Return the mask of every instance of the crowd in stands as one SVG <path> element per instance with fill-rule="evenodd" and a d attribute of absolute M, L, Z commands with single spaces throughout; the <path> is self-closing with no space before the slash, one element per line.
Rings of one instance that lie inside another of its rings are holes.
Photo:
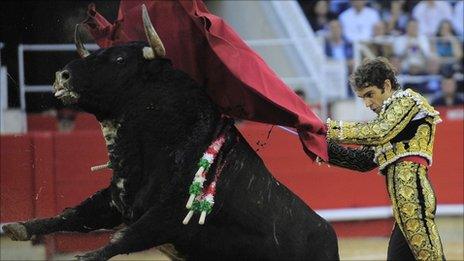
<path fill-rule="evenodd" d="M 310 0 L 298 0 L 312 28 L 318 38 L 322 40 L 324 51 L 328 59 L 346 62 L 348 74 L 353 72 L 356 62 L 360 62 L 363 57 L 383 56 L 388 58 L 399 71 L 399 80 L 404 88 L 410 88 L 424 94 L 434 106 L 451 106 L 464 104 L 464 68 L 463 63 L 464 23 L 464 0 Z M 61 108 L 53 113 L 58 122 L 56 129 L 67 132 L 76 129 L 76 119 L 81 114 L 71 109 Z M 37 105 L 39 111 L 43 106 L 44 100 L 41 96 Z M 302 89 L 295 92 L 305 100 L 305 94 Z M 353 93 L 347 82 L 347 93 L 353 98 Z M 358 51 L 361 55 L 355 55 Z M 30 111 L 32 106 L 28 105 Z M 85 121 L 90 121 L 84 117 Z"/>
<path fill-rule="evenodd" d="M 346 61 L 349 74 L 354 68 L 355 48 L 359 47 L 361 57 L 378 56 L 386 56 L 395 66 L 399 72 L 400 81 L 404 88 L 411 88 L 422 93 L 437 105 L 444 105 L 463 104 L 462 94 L 464 96 L 463 79 L 463 44 L 464 36 L 463 19 L 464 13 L 462 0 L 452 0 L 444 1 L 432 0 L 414 1 L 396 0 L 392 1 L 380 0 L 325 0 L 321 1 L 299 1 L 315 34 L 323 40 L 325 54 L 330 59 Z"/>

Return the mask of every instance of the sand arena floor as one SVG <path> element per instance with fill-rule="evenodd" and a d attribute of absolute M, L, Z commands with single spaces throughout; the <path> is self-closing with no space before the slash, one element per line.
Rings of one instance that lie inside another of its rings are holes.
<path fill-rule="evenodd" d="M 363 237 L 361 238 L 343 238 L 339 239 L 339 252 L 342 260 L 386 260 L 386 255 L 388 238 L 380 237 Z M 447 260 L 464 260 L 464 217 L 447 217 L 437 218 L 437 224 L 443 241 L 444 249 Z M 30 242 L 20 242 L 12 241 L 4 236 L 2 236 L 0 242 L 0 260 L 42 260 L 45 256 L 45 250 L 43 246 L 32 246 Z M 121 255 L 113 258 L 110 260 L 171 260 L 155 249 L 145 251 L 128 255 Z M 79 253 L 71 253 L 69 254 L 62 254 L 54 256 L 54 260 L 74 260 L 74 256 Z"/>

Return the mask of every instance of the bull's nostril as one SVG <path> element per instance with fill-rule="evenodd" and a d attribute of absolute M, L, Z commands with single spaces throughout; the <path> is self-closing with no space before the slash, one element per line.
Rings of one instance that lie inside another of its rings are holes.
<path fill-rule="evenodd" d="M 70 73 L 69 72 L 65 70 L 65 72 L 64 70 L 61 74 L 61 78 L 66 81 L 67 79 L 68 81 L 70 77 Z"/>

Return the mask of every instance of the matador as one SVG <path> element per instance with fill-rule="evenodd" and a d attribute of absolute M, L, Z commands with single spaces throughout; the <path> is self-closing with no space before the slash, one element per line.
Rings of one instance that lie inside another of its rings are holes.
<path fill-rule="evenodd" d="M 395 222 L 388 248 L 387 260 L 444 260 L 444 256 L 440 237 L 435 223 L 436 199 L 433 189 L 427 175 L 428 169 L 432 163 L 432 153 L 436 124 L 441 121 L 439 114 L 427 101 L 423 96 L 409 89 L 401 90 L 396 78 L 393 66 L 384 58 L 379 58 L 366 60 L 356 70 L 351 77 L 351 84 L 356 94 L 364 101 L 365 105 L 377 113 L 377 118 L 367 122 L 354 122 L 327 120 L 329 148 L 329 163 L 338 166 L 359 171 L 367 171 L 378 167 L 380 173 L 386 177 L 386 183 L 393 210 Z M 345 147 L 339 144 L 350 144 L 363 145 L 359 148 Z"/>

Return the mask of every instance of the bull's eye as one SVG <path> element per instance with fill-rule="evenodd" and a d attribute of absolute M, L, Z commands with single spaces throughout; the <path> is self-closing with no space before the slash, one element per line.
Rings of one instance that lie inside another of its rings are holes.
<path fill-rule="evenodd" d="M 124 58 L 120 56 L 121 57 L 117 57 L 116 60 L 117 63 L 120 64 L 124 63 Z"/>

